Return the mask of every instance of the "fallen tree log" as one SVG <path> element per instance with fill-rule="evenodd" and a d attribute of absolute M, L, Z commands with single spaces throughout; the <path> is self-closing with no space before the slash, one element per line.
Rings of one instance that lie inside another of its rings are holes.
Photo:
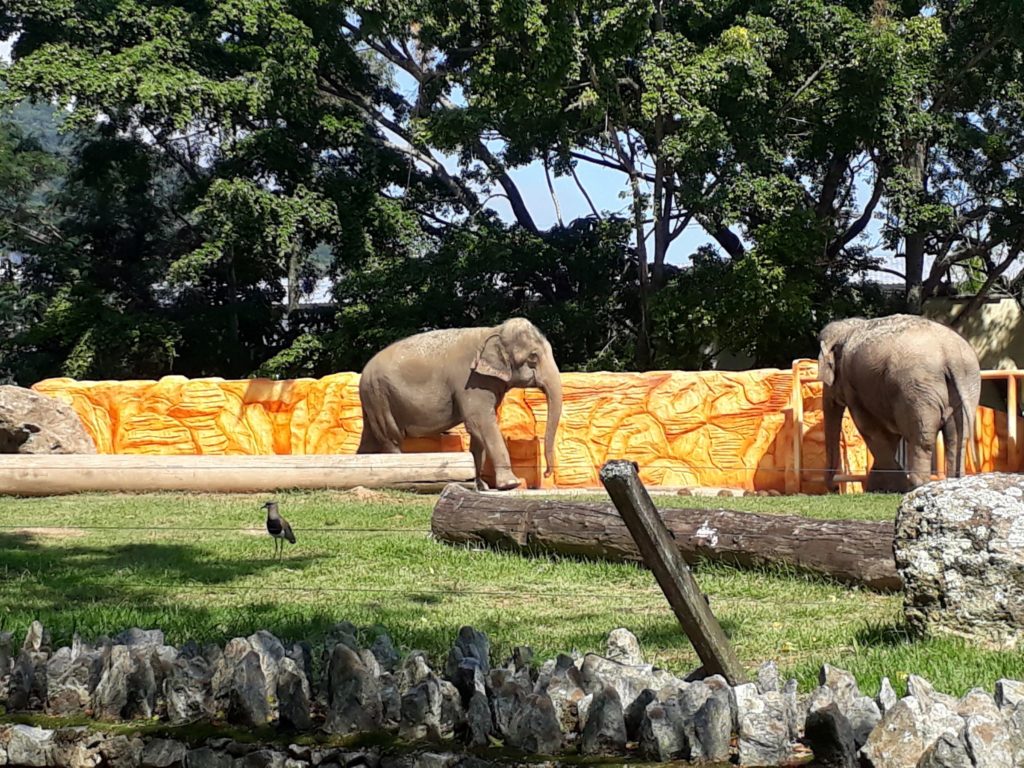
<path fill-rule="evenodd" d="M 817 520 L 797 516 L 768 515 L 717 509 L 665 508 L 659 510 L 684 559 L 692 564 L 702 559 L 745 567 L 781 565 L 883 593 L 902 589 L 893 554 L 894 523 L 844 520 Z M 535 551 L 618 561 L 641 560 L 640 553 L 615 507 L 609 503 L 587 503 L 479 493 L 452 484 L 444 489 L 433 510 L 431 525 L 434 536 L 449 543 L 483 543 L 496 548 L 525 552 Z"/>

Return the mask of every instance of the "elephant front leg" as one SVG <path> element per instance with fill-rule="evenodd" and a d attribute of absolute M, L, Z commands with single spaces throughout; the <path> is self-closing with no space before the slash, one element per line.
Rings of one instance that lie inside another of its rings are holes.
<path fill-rule="evenodd" d="M 520 479 L 513 474 L 511 467 L 511 462 L 507 447 L 498 425 L 496 413 L 486 417 L 480 417 L 466 420 L 465 425 L 471 437 L 471 452 L 474 440 L 483 444 L 486 455 L 490 457 L 495 471 L 495 487 L 499 490 L 508 490 L 518 487 L 521 483 Z M 482 458 L 477 470 L 478 487 L 481 481 L 482 462 Z"/>
<path fill-rule="evenodd" d="M 478 435 L 470 433 L 470 451 L 473 457 L 476 475 L 475 482 L 478 491 L 485 491 L 490 489 L 483 477 L 484 463 L 484 444 Z"/>

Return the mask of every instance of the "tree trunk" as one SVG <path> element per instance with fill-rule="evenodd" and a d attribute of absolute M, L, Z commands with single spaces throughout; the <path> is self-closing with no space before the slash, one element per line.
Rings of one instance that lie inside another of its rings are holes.
<path fill-rule="evenodd" d="M 906 312 L 913 314 L 921 314 L 924 298 L 924 278 L 925 234 L 915 232 L 905 234 Z M 906 165 L 913 179 L 915 187 L 924 195 L 927 190 L 927 145 L 921 140 L 911 148 L 906 159 Z"/>
<path fill-rule="evenodd" d="M 899 591 L 903 585 L 896 571 L 892 547 L 894 527 L 892 522 L 824 521 L 794 516 L 765 515 L 725 510 L 663 508 L 660 512 L 684 559 L 690 564 L 702 559 L 746 567 L 781 565 L 881 592 Z M 435 538 L 452 543 L 481 543 L 526 554 L 537 551 L 616 561 L 642 561 L 640 553 L 615 507 L 609 503 L 585 503 L 477 493 L 452 484 L 443 491 L 433 511 L 431 527 Z"/>

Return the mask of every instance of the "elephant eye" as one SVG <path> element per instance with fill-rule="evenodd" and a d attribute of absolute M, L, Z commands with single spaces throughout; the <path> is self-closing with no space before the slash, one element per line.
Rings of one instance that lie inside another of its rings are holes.
<path fill-rule="evenodd" d="M 527 359 L 527 364 L 531 367 L 535 367 L 539 362 L 539 356 L 537 352 L 530 352 Z"/>

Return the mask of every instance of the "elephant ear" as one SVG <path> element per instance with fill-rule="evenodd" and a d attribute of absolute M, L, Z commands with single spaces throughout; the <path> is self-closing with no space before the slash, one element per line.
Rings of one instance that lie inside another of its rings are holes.
<path fill-rule="evenodd" d="M 827 386 L 832 386 L 835 382 L 835 377 L 836 371 L 834 346 L 827 346 L 821 341 L 818 362 L 818 378 Z"/>
<path fill-rule="evenodd" d="M 510 382 L 512 373 L 509 361 L 499 334 L 491 334 L 484 342 L 477 354 L 470 368 L 479 374 L 494 377 L 506 382 Z"/>

